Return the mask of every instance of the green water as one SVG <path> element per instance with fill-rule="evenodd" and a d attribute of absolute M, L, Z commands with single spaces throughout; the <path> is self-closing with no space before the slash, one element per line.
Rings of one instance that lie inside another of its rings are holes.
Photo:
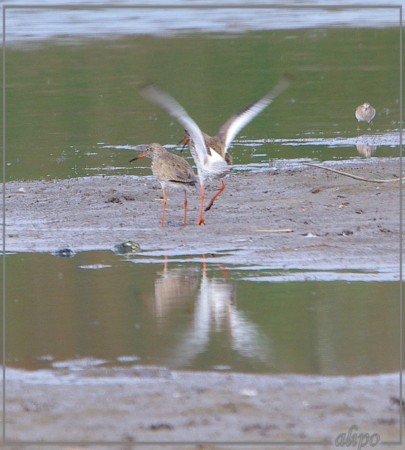
<path fill-rule="evenodd" d="M 103 173 L 151 175 L 149 167 L 129 166 L 131 152 L 120 147 L 156 141 L 173 145 L 181 139 L 183 129 L 166 114 L 144 100 L 137 91 L 143 83 L 154 81 L 177 98 L 206 132 L 213 133 L 234 113 L 272 88 L 284 73 L 292 77 L 291 87 L 239 134 L 232 149 L 235 164 L 266 163 L 275 159 L 306 158 L 324 160 L 359 157 L 353 145 L 330 145 L 328 138 L 358 136 L 354 109 L 367 100 L 379 111 L 370 132 L 364 126 L 359 133 L 383 134 L 399 128 L 399 33 L 397 29 L 324 29 L 249 32 L 232 35 L 206 34 L 163 37 L 144 36 L 112 39 L 98 39 L 6 47 L 6 180 L 65 178 Z M 378 373 L 398 370 L 399 333 L 398 326 L 399 283 L 329 282 L 274 283 L 247 281 L 244 272 L 209 264 L 204 278 L 201 263 L 168 264 L 180 281 L 169 289 L 165 283 L 164 263 L 134 264 L 109 252 L 89 252 L 67 260 L 48 255 L 7 255 L 7 362 L 12 366 L 32 369 L 51 366 L 54 362 L 90 357 L 105 360 L 105 364 L 120 365 L 120 357 L 134 357 L 138 364 L 161 364 L 177 368 L 209 370 L 222 367 L 241 372 L 341 374 Z M 321 139 L 320 145 L 284 145 L 271 139 L 301 139 L 305 138 Z M 376 156 L 399 156 L 398 145 L 379 145 Z M 219 304 L 202 303 L 203 286 Z M 99 269 L 80 267 L 99 263 L 112 266 Z M 244 139 L 254 143 L 243 146 Z"/>
<path fill-rule="evenodd" d="M 248 269 L 229 267 L 210 262 L 205 271 L 201 262 L 191 260 L 184 263 L 159 260 L 152 264 L 139 264 L 110 252 L 82 252 L 71 258 L 62 258 L 50 255 L 20 254 L 7 256 L 8 277 L 7 292 L 6 353 L 9 366 L 33 369 L 52 367 L 61 361 L 88 358 L 101 359 L 104 366 L 157 364 L 179 369 L 215 370 L 221 368 L 241 372 L 318 374 L 327 375 L 376 373 L 397 371 L 399 362 L 399 330 L 397 326 L 399 310 L 399 285 L 393 282 L 319 282 L 259 283 L 245 278 L 252 274 Z"/>
<path fill-rule="evenodd" d="M 326 29 L 319 29 L 251 32 L 239 35 L 190 35 L 163 38 L 146 36 L 100 40 L 86 40 L 62 44 L 47 43 L 26 47 L 8 46 L 6 54 L 6 107 L 7 179 L 63 178 L 104 173 L 116 168 L 116 173 L 150 173 L 129 167 L 127 151 L 102 147 L 100 143 L 113 146 L 134 145 L 156 141 L 166 144 L 176 144 L 182 136 L 182 128 L 157 107 L 146 102 L 139 94 L 138 87 L 153 80 L 178 99 L 205 131 L 214 134 L 228 117 L 272 88 L 283 74 L 289 74 L 293 80 L 290 88 L 259 116 L 241 131 L 232 150 L 235 165 L 289 158 L 313 158 L 320 159 L 349 158 L 358 156 L 354 146 L 331 147 L 327 145 L 307 146 L 283 146 L 273 143 L 271 139 L 348 137 L 357 136 L 354 108 L 365 101 L 372 103 L 379 111 L 371 133 L 381 133 L 398 129 L 399 61 L 398 29 Z M 377 156 L 398 156 L 398 149 L 380 145 Z M 250 147 L 239 145 L 245 138 L 258 143 Z"/>

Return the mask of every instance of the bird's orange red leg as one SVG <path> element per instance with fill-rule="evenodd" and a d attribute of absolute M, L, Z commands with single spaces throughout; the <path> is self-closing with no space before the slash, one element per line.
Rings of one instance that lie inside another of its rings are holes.
<path fill-rule="evenodd" d="M 198 225 L 205 225 L 205 221 L 203 216 L 204 210 L 205 192 L 204 186 L 201 182 L 200 187 L 200 205 L 199 216 Z"/>
<path fill-rule="evenodd" d="M 184 199 L 184 225 L 187 225 L 187 208 L 188 206 L 187 193 L 188 192 L 184 191 L 184 196 L 185 194 Z"/>
<path fill-rule="evenodd" d="M 163 195 L 163 204 L 162 213 L 161 222 L 160 226 L 163 227 L 165 226 L 165 212 L 167 201 L 167 195 L 165 189 L 162 189 Z"/>
<path fill-rule="evenodd" d="M 221 181 L 221 186 L 219 190 L 217 192 L 212 198 L 210 202 L 206 208 L 205 207 L 205 211 L 207 211 L 213 206 L 214 202 L 217 198 L 225 189 L 225 183 L 223 179 Z"/>

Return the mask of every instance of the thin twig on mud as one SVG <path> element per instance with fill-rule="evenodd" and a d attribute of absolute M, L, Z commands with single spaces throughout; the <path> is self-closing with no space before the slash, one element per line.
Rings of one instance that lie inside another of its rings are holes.
<path fill-rule="evenodd" d="M 322 169 L 336 173 L 342 175 L 358 180 L 367 182 L 378 183 L 384 183 L 397 182 L 402 180 L 405 179 L 405 177 L 401 177 L 390 179 L 374 179 L 366 178 L 345 172 L 315 164 L 311 163 L 302 163 L 307 166 L 308 166 Z"/>
<path fill-rule="evenodd" d="M 272 233 L 289 233 L 293 231 L 292 229 L 256 229 L 255 232 Z"/>

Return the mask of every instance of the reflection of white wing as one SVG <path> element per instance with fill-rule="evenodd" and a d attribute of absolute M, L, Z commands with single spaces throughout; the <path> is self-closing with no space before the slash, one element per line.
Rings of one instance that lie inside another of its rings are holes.
<path fill-rule="evenodd" d="M 242 313 L 233 308 L 230 314 L 230 330 L 232 337 L 232 345 L 234 349 L 247 358 L 258 360 L 264 362 L 268 360 L 269 356 L 269 347 L 265 337 L 254 324 L 248 321 Z"/>
<path fill-rule="evenodd" d="M 237 311 L 233 303 L 234 297 L 234 287 L 226 280 L 207 278 L 204 271 L 197 300 L 191 327 L 182 337 L 181 344 L 174 349 L 170 364 L 174 367 L 183 366 L 205 350 L 209 342 L 211 331 L 225 333 L 231 337 L 231 347 L 246 358 L 264 361 L 268 358 L 267 342 L 255 325 L 249 322 L 242 313 Z"/>
<path fill-rule="evenodd" d="M 203 352 L 209 340 L 210 324 L 211 318 L 209 301 L 208 303 L 206 296 L 201 296 L 201 289 L 197 299 L 191 329 L 183 335 L 179 346 L 174 349 L 170 362 L 171 367 L 181 367 L 183 366 L 199 353 Z M 203 279 L 200 286 L 203 286 L 205 279 Z"/>
<path fill-rule="evenodd" d="M 203 277 L 200 289 L 200 297 L 199 301 L 203 302 L 208 305 L 211 326 L 218 330 L 218 331 L 228 327 L 226 323 L 232 303 L 234 292 L 233 286 L 227 282 L 217 279 L 208 279 L 207 277 Z"/>

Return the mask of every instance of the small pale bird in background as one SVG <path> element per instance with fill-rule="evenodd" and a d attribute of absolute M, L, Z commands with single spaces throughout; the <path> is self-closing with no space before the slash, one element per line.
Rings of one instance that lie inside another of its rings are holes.
<path fill-rule="evenodd" d="M 165 214 L 167 202 L 166 188 L 184 189 L 184 225 L 187 225 L 187 206 L 188 208 L 187 192 L 191 191 L 197 185 L 197 178 L 188 162 L 183 158 L 169 152 L 162 146 L 158 143 L 150 143 L 152 144 L 136 146 L 136 150 L 141 150 L 142 152 L 130 160 L 130 162 L 146 157 L 152 160 L 151 168 L 153 175 L 157 178 L 161 185 L 163 194 L 163 206 L 160 226 L 165 227 Z"/>
<path fill-rule="evenodd" d="M 374 118 L 376 114 L 376 111 L 374 107 L 369 104 L 369 103 L 366 102 L 361 105 L 357 107 L 355 112 L 355 116 L 358 121 L 358 131 L 361 127 L 359 126 L 360 122 L 366 122 L 369 124 Z"/>

